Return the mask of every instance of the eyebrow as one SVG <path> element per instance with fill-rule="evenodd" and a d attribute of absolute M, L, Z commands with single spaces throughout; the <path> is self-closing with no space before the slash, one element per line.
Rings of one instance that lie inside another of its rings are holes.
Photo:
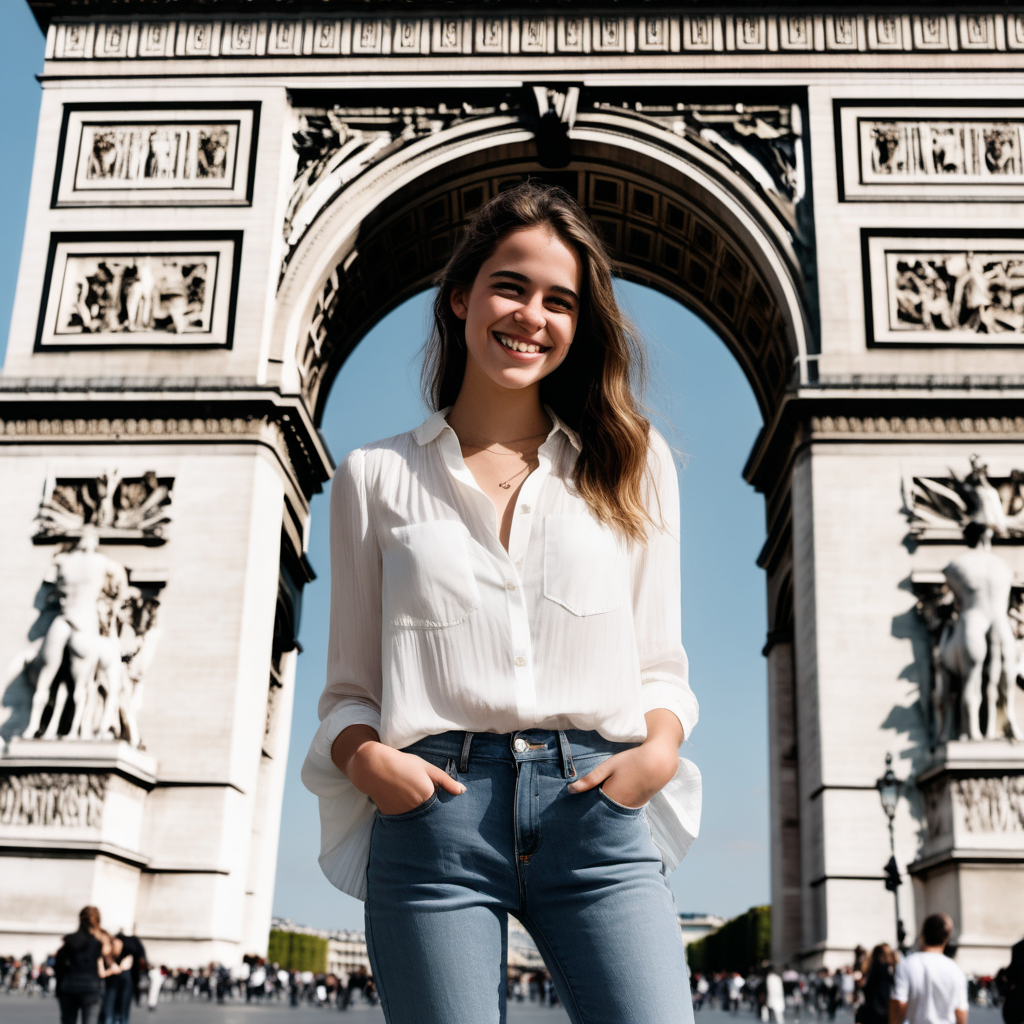
<path fill-rule="evenodd" d="M 500 277 L 510 278 L 516 281 L 524 283 L 529 283 L 531 278 L 518 272 L 504 270 L 495 272 L 490 275 L 491 278 Z M 565 294 L 571 297 L 578 303 L 580 299 L 574 290 L 563 286 L 553 285 L 549 290 Z"/>

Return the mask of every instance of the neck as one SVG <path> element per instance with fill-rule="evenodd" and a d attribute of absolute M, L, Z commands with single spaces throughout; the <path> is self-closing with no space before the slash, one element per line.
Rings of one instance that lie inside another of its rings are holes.
<path fill-rule="evenodd" d="M 943 953 L 945 949 L 945 945 L 936 946 L 932 946 L 922 945 L 922 952 Z"/>
<path fill-rule="evenodd" d="M 482 439 L 491 442 L 500 442 L 547 433 L 551 427 L 551 422 L 541 403 L 539 383 L 520 389 L 502 387 L 476 369 L 470 358 L 458 397 L 447 418 L 449 424 L 460 438 Z"/>

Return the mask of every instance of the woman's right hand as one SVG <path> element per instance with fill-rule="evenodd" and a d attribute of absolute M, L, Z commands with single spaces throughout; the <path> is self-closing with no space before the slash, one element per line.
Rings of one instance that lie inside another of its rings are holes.
<path fill-rule="evenodd" d="M 438 787 L 454 795 L 465 793 L 465 786 L 450 777 L 446 772 L 420 757 L 400 751 L 381 743 L 375 730 L 365 724 L 346 728 L 336 739 L 331 750 L 332 761 L 359 790 L 371 798 L 381 813 L 387 815 L 401 814 L 414 809 L 428 800 Z"/>

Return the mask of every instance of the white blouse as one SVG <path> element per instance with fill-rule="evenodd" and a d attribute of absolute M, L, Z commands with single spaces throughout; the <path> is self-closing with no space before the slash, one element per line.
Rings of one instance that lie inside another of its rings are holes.
<path fill-rule="evenodd" d="M 515 505 L 508 551 L 500 544 L 496 509 L 465 464 L 458 439 L 441 410 L 413 431 L 351 451 L 334 476 L 331 499 L 331 622 L 326 686 L 319 702 L 320 725 L 302 768 L 302 781 L 319 799 L 322 835 L 320 865 L 334 886 L 363 900 L 374 806 L 330 760 L 331 745 L 344 728 L 363 723 L 376 729 L 383 743 L 399 748 L 448 730 L 505 733 L 531 728 L 595 730 L 611 741 L 638 742 L 646 738 L 645 712 L 661 707 L 676 713 L 688 739 L 699 715 L 680 634 L 679 514 L 677 481 L 671 451 L 652 429 L 649 459 L 653 518 L 663 528 L 650 530 L 646 545 L 630 543 L 594 518 L 571 484 L 571 471 L 580 447 L 578 437 L 548 410 L 555 425 L 538 452 L 539 466 L 525 479 Z M 669 870 L 675 869 L 699 831 L 701 774 L 682 757 L 675 777 L 647 806 L 652 835 Z"/>

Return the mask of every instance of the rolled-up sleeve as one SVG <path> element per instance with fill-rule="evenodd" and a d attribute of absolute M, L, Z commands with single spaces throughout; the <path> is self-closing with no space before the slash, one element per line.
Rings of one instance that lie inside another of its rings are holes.
<path fill-rule="evenodd" d="M 648 461 L 647 504 L 655 524 L 648 531 L 647 545 L 634 545 L 633 605 L 641 678 L 641 699 L 643 712 L 664 708 L 677 715 L 687 740 L 698 720 L 698 705 L 688 681 L 688 660 L 681 639 L 680 514 L 677 476 L 671 450 L 660 434 L 652 430 Z"/>
<path fill-rule="evenodd" d="M 337 470 L 332 485 L 330 512 L 331 580 L 330 627 L 326 685 L 318 704 L 320 724 L 307 756 L 302 775 L 305 785 L 313 792 L 324 796 L 323 787 L 341 774 L 330 759 L 331 746 L 342 730 L 360 723 L 380 731 L 382 680 L 381 655 L 381 557 L 368 508 L 364 452 L 358 449 L 347 456 Z"/>

